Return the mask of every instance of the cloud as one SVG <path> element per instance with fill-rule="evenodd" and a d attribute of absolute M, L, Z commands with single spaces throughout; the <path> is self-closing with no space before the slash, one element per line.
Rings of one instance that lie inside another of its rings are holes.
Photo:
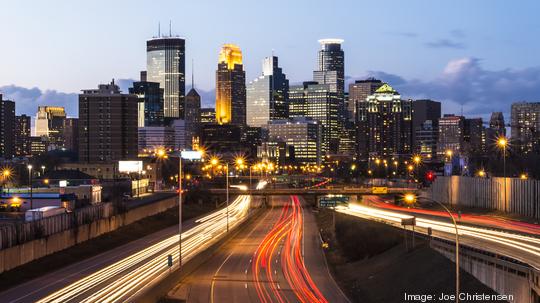
<path fill-rule="evenodd" d="M 407 80 L 397 75 L 376 71 L 367 72 L 367 76 L 377 77 L 391 85 L 405 97 L 409 98 L 429 98 L 443 102 L 443 108 L 445 112 L 459 112 L 462 106 L 465 114 L 474 115 L 488 115 L 495 110 L 509 113 L 511 103 L 518 101 L 540 101 L 540 66 L 521 69 L 486 70 L 482 66 L 482 60 L 472 57 L 466 57 L 450 61 L 436 78 L 431 80 Z"/>
<path fill-rule="evenodd" d="M 455 41 L 448 39 L 438 39 L 438 40 L 425 43 L 426 46 L 430 48 L 442 48 L 459 49 L 463 49 L 465 48 L 465 44 L 461 42 Z"/>
<path fill-rule="evenodd" d="M 412 38 L 418 37 L 418 34 L 413 32 L 386 32 L 386 34 L 394 36 L 399 36 L 403 37 Z"/>
<path fill-rule="evenodd" d="M 16 104 L 16 110 L 17 114 L 26 114 L 34 116 L 37 111 L 38 105 L 49 105 L 62 106 L 66 108 L 66 111 L 69 116 L 78 116 L 78 94 L 74 93 L 66 93 L 53 90 L 47 90 L 43 91 L 37 87 L 31 88 L 25 88 L 14 85 L 0 86 L 0 92 L 3 96 L 3 99 L 13 100 Z"/>

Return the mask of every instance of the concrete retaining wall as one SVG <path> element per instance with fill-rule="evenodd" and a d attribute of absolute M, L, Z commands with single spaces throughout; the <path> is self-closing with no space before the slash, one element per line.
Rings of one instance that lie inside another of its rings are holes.
<path fill-rule="evenodd" d="M 101 219 L 88 224 L 82 225 L 76 228 L 60 232 L 41 239 L 30 241 L 23 244 L 0 250 L 0 273 L 4 272 L 37 259 L 62 250 L 96 237 L 115 230 L 123 226 L 130 224 L 146 217 L 154 215 L 165 211 L 177 205 L 177 201 L 176 197 L 171 197 L 158 202 L 152 203 L 132 209 L 127 212 L 122 214 Z"/>

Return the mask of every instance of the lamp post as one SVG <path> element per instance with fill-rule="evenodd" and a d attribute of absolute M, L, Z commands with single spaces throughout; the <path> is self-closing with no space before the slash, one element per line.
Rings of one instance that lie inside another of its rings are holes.
<path fill-rule="evenodd" d="M 506 213 L 508 211 L 507 202 L 507 192 L 506 171 L 506 151 L 508 143 L 507 139 L 504 137 L 500 137 L 497 141 L 497 145 L 501 148 L 503 149 L 503 172 L 504 192 L 504 209 Z"/>
<path fill-rule="evenodd" d="M 459 234 L 457 222 L 452 214 L 446 206 L 438 201 L 431 199 L 423 197 L 419 197 L 438 204 L 440 206 L 447 212 L 451 219 L 455 229 L 455 281 L 456 285 L 455 294 L 455 302 L 457 303 L 459 302 L 460 286 L 460 280 L 459 249 Z M 414 203 L 416 200 L 416 196 L 413 194 L 408 194 L 404 196 L 407 203 Z"/>
<path fill-rule="evenodd" d="M 229 232 L 229 164 L 227 161 L 226 166 L 226 224 L 227 228 L 226 231 Z"/>
<path fill-rule="evenodd" d="M 44 176 L 45 172 L 45 168 L 47 168 L 43 165 L 41 166 L 42 176 Z"/>
<path fill-rule="evenodd" d="M 453 197 L 452 188 L 452 184 L 453 166 L 452 159 L 453 155 L 453 151 L 451 150 L 446 150 L 446 152 L 445 153 L 448 158 L 450 163 L 450 167 L 449 192 L 449 204 L 452 205 L 452 195 Z"/>
<path fill-rule="evenodd" d="M 30 196 L 30 209 L 33 209 L 33 195 L 32 178 L 32 165 L 28 165 L 27 168 L 28 168 L 29 178 Z"/>

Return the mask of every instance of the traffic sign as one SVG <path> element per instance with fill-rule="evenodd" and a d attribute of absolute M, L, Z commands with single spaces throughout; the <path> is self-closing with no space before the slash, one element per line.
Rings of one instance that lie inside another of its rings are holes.
<path fill-rule="evenodd" d="M 348 196 L 334 195 L 330 195 L 328 196 L 324 196 L 319 198 L 319 206 L 322 207 L 333 207 L 337 206 L 338 203 L 347 205 L 349 202 L 349 198 Z"/>
<path fill-rule="evenodd" d="M 388 188 L 386 187 L 372 187 L 372 193 L 375 194 L 387 194 L 388 192 Z"/>

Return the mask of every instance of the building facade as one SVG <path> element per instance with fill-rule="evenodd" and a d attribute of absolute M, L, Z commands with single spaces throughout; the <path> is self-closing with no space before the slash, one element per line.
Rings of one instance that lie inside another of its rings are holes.
<path fill-rule="evenodd" d="M 144 127 L 138 127 L 138 146 L 139 152 L 151 151 L 159 149 L 165 149 L 167 150 L 175 148 L 175 133 L 174 128 L 167 126 L 148 126 Z"/>
<path fill-rule="evenodd" d="M 264 58 L 262 66 L 263 71 L 261 76 L 249 83 L 246 88 L 247 103 L 246 105 L 247 125 L 254 127 L 266 127 L 268 121 L 273 120 L 287 119 L 289 115 L 289 109 L 287 104 L 289 87 L 289 82 L 282 70 L 278 65 L 278 56 Z"/>
<path fill-rule="evenodd" d="M 35 128 L 35 135 L 47 137 L 49 142 L 49 148 L 54 149 L 59 149 L 64 148 L 64 136 L 63 134 L 65 121 L 66 117 L 66 113 L 64 107 L 52 106 L 39 106 L 38 111 L 36 115 Z"/>
<path fill-rule="evenodd" d="M 515 145 L 514 150 L 520 153 L 525 154 L 533 152 L 540 152 L 540 102 L 521 102 L 517 103 L 513 103 L 511 107 L 511 139 L 513 144 Z"/>
<path fill-rule="evenodd" d="M 269 135 L 270 142 L 283 142 L 288 146 L 292 146 L 294 151 L 294 160 L 299 164 L 317 164 L 321 163 L 322 157 L 322 125 L 318 122 L 312 119 L 304 117 L 298 117 L 287 120 L 278 120 L 270 121 L 268 125 Z"/>
<path fill-rule="evenodd" d="M 380 159 L 401 158 L 409 158 L 412 153 L 412 100 L 401 100 L 401 95 L 386 83 L 376 90 L 374 94 L 368 96 L 365 102 L 359 102 L 358 141 L 358 160 L 366 161 L 372 158 Z"/>
<path fill-rule="evenodd" d="M 0 158 L 11 159 L 15 154 L 15 130 L 16 126 L 15 111 L 15 101 L 3 100 L 0 93 Z"/>
<path fill-rule="evenodd" d="M 78 118 L 66 118 L 64 122 L 64 146 L 66 150 L 70 150 L 76 154 L 78 154 L 79 146 L 79 133 Z"/>
<path fill-rule="evenodd" d="M 133 87 L 129 88 L 129 93 L 138 96 L 138 127 L 155 126 L 164 126 L 164 112 L 163 108 L 164 104 L 164 89 L 160 87 L 160 83 L 156 82 L 139 81 L 133 83 Z"/>
<path fill-rule="evenodd" d="M 201 108 L 200 120 L 202 120 L 200 122 L 204 124 L 207 123 L 217 123 L 216 118 L 216 112 L 214 108 Z"/>
<path fill-rule="evenodd" d="M 15 156 L 22 157 L 31 155 L 31 144 L 30 140 L 31 134 L 31 117 L 23 114 L 24 115 L 16 116 L 15 129 Z"/>
<path fill-rule="evenodd" d="M 114 162 L 120 160 L 127 160 L 136 159 L 138 154 L 138 136 L 137 132 L 138 120 L 138 98 L 136 95 L 122 94 L 113 80 L 110 84 L 103 84 L 99 85 L 98 89 L 91 89 L 85 90 L 79 96 L 79 162 L 93 163 Z"/>
<path fill-rule="evenodd" d="M 359 102 L 365 102 L 368 96 L 373 94 L 379 88 L 384 84 L 381 80 L 378 80 L 374 78 L 368 78 L 364 80 L 357 80 L 349 85 L 349 92 L 348 113 L 350 121 L 355 122 L 358 120 L 357 114 Z"/>
<path fill-rule="evenodd" d="M 458 116 L 451 114 L 446 114 L 439 119 L 439 135 L 437 147 L 437 153 L 440 158 L 444 158 L 448 151 L 451 151 L 453 155 L 459 155 L 464 154 L 464 146 L 465 120 L 463 116 Z"/>
<path fill-rule="evenodd" d="M 201 115 L 201 98 L 198 92 L 193 88 L 186 94 L 185 103 L 185 113 L 186 135 L 186 146 L 193 148 L 193 142 L 198 140 L 200 131 Z"/>
<path fill-rule="evenodd" d="M 413 137 L 413 151 L 427 157 L 429 154 L 431 159 L 435 159 L 436 151 L 436 144 L 438 136 L 438 122 L 441 116 L 441 104 L 440 102 L 427 99 L 421 100 L 414 100 L 412 104 L 413 113 L 412 117 Z M 429 144 L 434 140 L 435 142 L 435 147 L 433 148 L 427 147 L 429 146 L 434 147 Z M 419 135 L 423 138 L 418 138 L 417 135 Z M 430 134 L 434 137 L 429 138 Z"/>
<path fill-rule="evenodd" d="M 184 118 L 185 76 L 185 39 L 178 37 L 167 36 L 169 37 L 158 37 L 147 40 L 147 65 L 146 78 L 148 82 L 155 82 L 159 83 L 160 88 L 164 90 L 163 97 L 163 113 L 165 118 Z"/>
<path fill-rule="evenodd" d="M 224 44 L 219 54 L 218 67 L 216 74 L 216 121 L 220 124 L 229 124 L 246 125 L 246 96 L 245 73 L 242 62 L 242 53 L 239 47 L 233 44 Z"/>

